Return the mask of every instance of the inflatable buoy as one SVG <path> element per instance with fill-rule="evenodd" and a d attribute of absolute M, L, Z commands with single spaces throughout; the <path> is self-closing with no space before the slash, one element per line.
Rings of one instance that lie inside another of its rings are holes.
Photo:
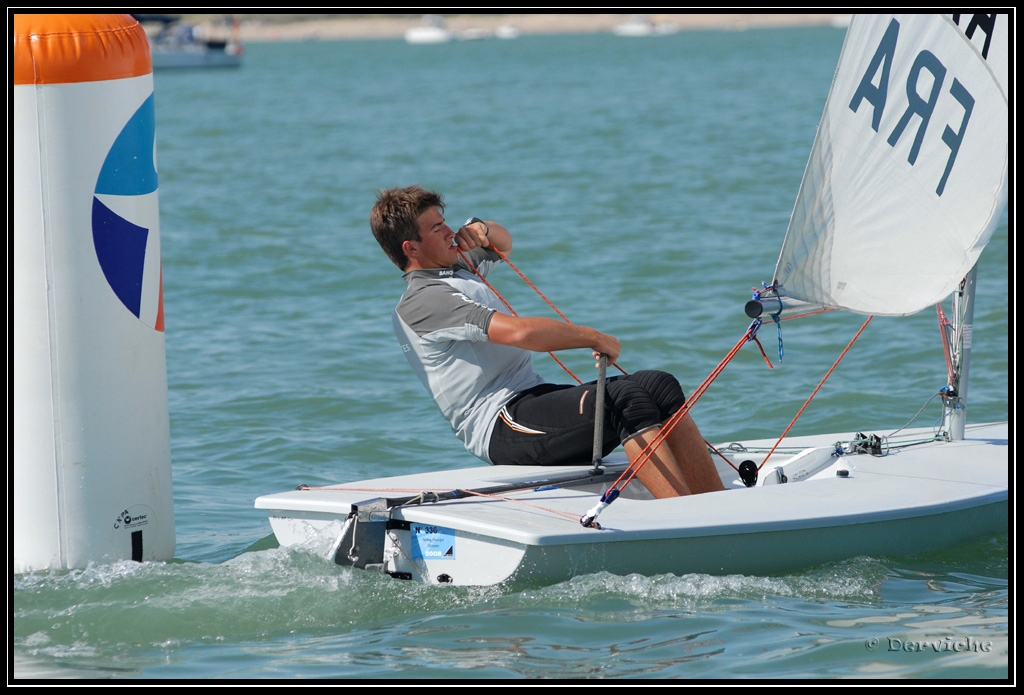
<path fill-rule="evenodd" d="M 14 571 L 79 568 L 93 562 L 170 559 L 175 547 L 157 185 L 154 96 L 150 46 L 141 25 L 129 15 L 15 15 L 13 76 L 14 328 Z"/>

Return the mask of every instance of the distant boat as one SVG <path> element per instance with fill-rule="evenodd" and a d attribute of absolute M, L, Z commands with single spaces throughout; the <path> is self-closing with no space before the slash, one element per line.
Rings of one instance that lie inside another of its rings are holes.
<path fill-rule="evenodd" d="M 434 15 L 425 15 L 421 26 L 409 28 L 404 35 L 406 42 L 413 44 L 431 44 L 448 42 L 454 38 L 454 33 L 447 29 L 442 19 Z"/>
<path fill-rule="evenodd" d="M 503 39 L 511 39 L 518 38 L 520 34 L 520 30 L 516 27 L 512 25 L 501 25 L 496 29 L 494 34 L 496 38 Z"/>
<path fill-rule="evenodd" d="M 455 37 L 462 41 L 471 40 L 477 40 L 490 38 L 494 36 L 494 33 L 481 28 L 471 28 L 460 31 Z"/>
<path fill-rule="evenodd" d="M 146 29 L 149 39 L 154 70 L 163 69 L 186 68 L 240 67 L 243 48 L 237 37 L 237 23 L 233 27 L 231 39 L 215 38 L 203 38 L 201 27 L 184 23 L 177 17 L 170 15 L 153 15 L 139 14 L 134 16 Z"/>
<path fill-rule="evenodd" d="M 614 26 L 612 32 L 616 35 L 620 36 L 637 37 L 670 34 L 678 31 L 678 26 L 673 23 L 655 23 L 646 15 L 634 15 L 631 19 L 626 22 Z"/>

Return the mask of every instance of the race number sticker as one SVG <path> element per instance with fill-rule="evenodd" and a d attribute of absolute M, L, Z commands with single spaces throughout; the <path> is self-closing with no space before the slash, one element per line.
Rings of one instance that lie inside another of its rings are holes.
<path fill-rule="evenodd" d="M 411 524 L 410 531 L 412 542 L 412 559 L 449 560 L 455 560 L 455 532 L 451 529 L 437 526 L 421 524 Z"/>

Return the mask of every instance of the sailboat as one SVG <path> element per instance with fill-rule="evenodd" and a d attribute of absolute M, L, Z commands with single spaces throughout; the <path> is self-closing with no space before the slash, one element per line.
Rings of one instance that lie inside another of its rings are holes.
<path fill-rule="evenodd" d="M 444 20 L 436 15 L 423 15 L 422 24 L 408 29 L 404 33 L 405 40 L 411 44 L 427 44 L 446 43 L 454 38 L 454 33 L 446 27 Z"/>
<path fill-rule="evenodd" d="M 941 322 L 949 369 L 942 395 L 944 415 L 938 427 L 907 429 L 887 438 L 851 431 L 748 441 L 713 448 L 725 491 L 657 500 L 629 473 L 630 464 L 621 454 L 595 459 L 593 467 L 482 466 L 298 489 L 259 497 L 254 506 L 265 511 L 280 545 L 321 554 L 329 561 L 422 583 L 465 585 L 543 585 L 594 572 L 657 574 L 777 574 L 860 556 L 902 556 L 943 548 L 1008 531 L 1008 422 L 968 424 L 966 407 L 977 261 L 1006 206 L 1008 185 L 1007 24 L 1005 15 L 858 15 L 851 22 L 771 283 L 756 291 L 744 309 L 751 328 L 811 309 L 893 316 L 913 314 L 951 301 L 950 318 Z"/>

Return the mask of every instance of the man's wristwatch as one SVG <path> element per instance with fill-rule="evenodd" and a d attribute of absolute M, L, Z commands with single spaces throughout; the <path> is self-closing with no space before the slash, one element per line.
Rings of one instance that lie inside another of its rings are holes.
<path fill-rule="evenodd" d="M 470 218 L 464 223 L 463 227 L 466 227 L 474 223 L 480 223 L 484 225 L 485 231 L 485 236 L 489 236 L 489 228 L 485 221 L 475 216 Z"/>

